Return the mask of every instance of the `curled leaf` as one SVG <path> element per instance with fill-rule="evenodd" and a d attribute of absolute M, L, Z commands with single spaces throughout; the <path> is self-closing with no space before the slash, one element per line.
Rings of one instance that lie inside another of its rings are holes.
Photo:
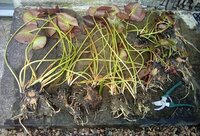
<path fill-rule="evenodd" d="M 37 17 L 39 17 L 37 16 L 41 13 L 39 11 L 35 10 L 27 10 L 27 11 L 23 13 L 23 18 L 22 16 L 24 23 L 27 23 L 27 25 L 37 25 L 37 23 L 35 19 Z"/>
<path fill-rule="evenodd" d="M 145 13 L 143 9 L 139 3 L 134 3 L 132 2 L 128 4 L 129 5 L 124 6 L 125 12 L 128 13 L 129 17 L 130 17 L 130 20 L 139 22 L 143 20 L 145 16 Z"/>
<path fill-rule="evenodd" d="M 61 30 L 65 32 L 71 29 L 72 28 L 74 27 L 72 26 L 78 26 L 78 24 L 77 19 L 70 15 L 66 13 L 58 13 L 56 14 L 57 16 L 58 26 L 59 26 Z"/>
<path fill-rule="evenodd" d="M 46 36 L 38 36 L 34 39 L 32 47 L 35 51 L 36 50 L 43 48 L 46 44 L 47 40 Z"/>
<path fill-rule="evenodd" d="M 34 39 L 35 35 L 30 32 L 32 30 L 37 28 L 37 26 L 33 25 L 30 25 L 26 26 L 19 31 L 15 36 L 14 38 L 19 42 L 24 44 L 28 44 L 29 43 Z"/>

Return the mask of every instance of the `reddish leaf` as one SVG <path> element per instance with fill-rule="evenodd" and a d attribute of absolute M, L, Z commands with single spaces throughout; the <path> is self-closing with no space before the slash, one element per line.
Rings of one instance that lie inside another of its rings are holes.
<path fill-rule="evenodd" d="M 94 27 L 95 26 L 95 23 L 94 20 L 99 24 L 101 24 L 105 26 L 106 25 L 105 20 L 108 20 L 105 18 L 103 19 L 98 17 L 93 17 L 88 15 L 88 16 L 83 16 L 83 20 L 86 26 L 88 26 L 88 27 Z M 105 20 L 104 19 L 105 19 Z"/>
<path fill-rule="evenodd" d="M 88 16 L 83 16 L 83 22 L 84 22 L 86 26 L 90 27 L 94 27 L 95 25 L 94 21 L 92 16 L 86 15 Z"/>
<path fill-rule="evenodd" d="M 129 15 L 126 13 L 122 12 L 118 12 L 116 15 L 118 18 L 123 19 L 129 19 Z"/>
<path fill-rule="evenodd" d="M 139 73 L 139 78 L 142 79 L 150 74 L 150 71 L 147 69 L 141 69 L 141 71 Z"/>
<path fill-rule="evenodd" d="M 102 6 L 97 8 L 95 7 L 90 7 L 87 11 L 87 15 L 98 17 L 107 17 L 110 12 L 112 12 L 112 7 L 106 6 Z"/>
<path fill-rule="evenodd" d="M 72 39 L 73 38 L 77 35 L 77 34 L 81 32 L 80 28 L 76 26 L 74 27 L 73 27 L 72 31 L 69 33 Z"/>
<path fill-rule="evenodd" d="M 102 10 L 99 10 L 95 12 L 94 16 L 97 17 L 107 17 L 106 11 Z"/>
<path fill-rule="evenodd" d="M 58 6 L 57 5 L 54 9 L 50 8 L 52 9 L 47 9 L 46 11 L 48 15 L 52 15 L 60 12 L 60 10 Z"/>
<path fill-rule="evenodd" d="M 129 3 L 128 5 L 124 6 L 125 12 L 128 13 L 128 14 L 130 18 L 130 20 L 139 22 L 143 20 L 145 16 L 145 12 L 144 11 L 139 3 Z"/>
<path fill-rule="evenodd" d="M 86 13 L 86 14 L 90 16 L 94 16 L 97 9 L 98 8 L 93 7 L 89 7 L 89 8 Z"/>
<path fill-rule="evenodd" d="M 29 32 L 32 30 L 37 28 L 37 26 L 33 25 L 29 25 L 27 26 L 26 26 L 16 34 L 14 38 L 19 42 L 21 43 L 28 44 L 29 43 L 34 39 L 35 35 Z"/>
<path fill-rule="evenodd" d="M 177 68 L 174 66 L 168 66 L 165 70 L 166 73 L 173 74 L 177 74 Z"/>
<path fill-rule="evenodd" d="M 34 50 L 42 49 L 46 44 L 47 40 L 46 36 L 38 36 L 34 39 L 32 47 Z"/>
<path fill-rule="evenodd" d="M 50 37 L 52 38 L 57 39 L 61 38 L 60 37 L 58 33 L 55 33 L 55 34 Z"/>
<path fill-rule="evenodd" d="M 133 14 L 130 16 L 130 20 L 140 22 L 145 18 L 145 12 L 141 12 L 143 13 Z"/>
<path fill-rule="evenodd" d="M 40 12 L 39 17 L 43 17 L 49 15 L 53 15 L 57 13 L 60 13 L 60 10 L 58 6 L 54 7 L 56 8 L 46 8 L 40 7 L 40 9 L 38 11 Z"/>
<path fill-rule="evenodd" d="M 97 8 L 97 11 L 101 10 L 102 11 L 106 11 L 110 12 L 112 8 L 113 7 L 107 6 L 101 6 Z"/>
<path fill-rule="evenodd" d="M 111 8 L 111 12 L 109 14 L 110 17 L 114 17 L 116 14 L 120 12 L 120 10 L 118 6 L 114 5 L 112 5 Z"/>
<path fill-rule="evenodd" d="M 61 30 L 65 32 L 73 28 L 73 26 L 78 26 L 78 24 L 77 19 L 70 15 L 66 13 L 57 13 L 58 26 L 59 26 Z"/>
<path fill-rule="evenodd" d="M 33 25 L 37 25 L 37 23 L 35 19 L 37 16 L 38 18 L 39 12 L 35 10 L 29 10 L 23 13 L 23 18 L 22 16 L 24 23 L 27 23 L 27 25 L 31 25 L 29 24 Z"/>
<path fill-rule="evenodd" d="M 131 2 L 125 6 L 124 7 L 126 13 L 130 14 L 131 13 L 133 8 L 136 6 L 138 6 L 139 5 L 135 2 Z M 136 4 L 137 4 L 138 5 L 136 5 Z"/>
<path fill-rule="evenodd" d="M 46 30 L 47 36 L 51 37 L 51 36 L 55 34 L 56 30 L 54 29 L 53 28 L 55 28 L 51 22 L 49 22 L 48 25 L 48 27 L 53 27 L 52 29 L 50 28 L 49 28 Z M 51 21 L 53 21 L 53 23 L 57 25 L 57 18 L 55 18 Z"/>

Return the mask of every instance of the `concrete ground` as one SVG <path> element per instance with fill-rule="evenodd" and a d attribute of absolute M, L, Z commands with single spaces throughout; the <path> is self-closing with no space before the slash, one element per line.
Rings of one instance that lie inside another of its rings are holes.
<path fill-rule="evenodd" d="M 4 64 L 3 62 L 4 56 L 5 46 L 7 41 L 9 37 L 10 31 L 12 20 L 12 18 L 7 18 L 5 17 L 1 18 L 0 16 L 0 78 L 2 78 Z"/>

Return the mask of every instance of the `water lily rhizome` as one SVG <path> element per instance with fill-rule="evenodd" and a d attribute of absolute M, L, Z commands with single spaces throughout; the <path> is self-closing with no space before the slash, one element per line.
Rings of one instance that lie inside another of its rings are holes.
<path fill-rule="evenodd" d="M 122 9 L 115 5 L 111 6 L 90 7 L 84 16 L 80 17 L 74 11 L 62 10 L 57 7 L 53 9 L 40 8 L 38 9 L 28 9 L 24 11 L 21 17 L 24 23 L 12 36 L 7 45 L 5 56 L 5 62 L 16 80 L 18 85 L 21 98 L 19 115 L 13 116 L 14 120 L 18 119 L 21 125 L 26 129 L 21 121 L 30 118 L 41 118 L 44 116 L 52 116 L 65 110 L 73 117 L 74 121 L 77 125 L 83 125 L 91 121 L 90 116 L 94 115 L 93 121 L 103 112 L 109 112 L 115 119 L 123 119 L 133 122 L 140 118 L 152 115 L 156 110 L 160 110 L 177 107 L 186 108 L 192 108 L 195 106 L 193 101 L 187 101 L 187 98 L 192 94 L 196 87 L 191 79 L 192 75 L 191 68 L 188 59 L 188 53 L 185 46 L 194 47 L 180 35 L 176 26 L 176 17 L 173 12 L 146 11 L 141 7 L 139 3 L 129 3 Z M 17 73 L 10 65 L 7 56 L 7 50 L 11 40 L 25 45 L 23 65 Z M 178 91 L 181 97 L 176 97 L 177 102 L 173 102 L 172 94 Z M 109 97 L 109 101 L 105 101 L 105 97 Z M 106 102 L 107 107 L 103 106 Z"/>

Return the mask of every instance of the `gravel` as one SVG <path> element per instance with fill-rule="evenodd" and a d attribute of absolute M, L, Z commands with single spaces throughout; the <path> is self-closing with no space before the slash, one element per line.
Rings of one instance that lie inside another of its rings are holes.
<path fill-rule="evenodd" d="M 166 126 L 164 127 L 154 127 L 140 128 L 132 129 L 112 128 L 78 128 L 80 129 L 74 128 L 69 130 L 67 129 L 57 129 L 59 128 L 51 129 L 52 128 L 44 129 L 40 129 L 34 128 L 28 129 L 32 136 L 198 136 L 200 135 L 200 131 L 198 127 L 199 126 L 184 126 L 178 127 L 170 126 Z M 23 129 L 0 129 L 0 136 L 25 136 L 27 135 Z"/>

